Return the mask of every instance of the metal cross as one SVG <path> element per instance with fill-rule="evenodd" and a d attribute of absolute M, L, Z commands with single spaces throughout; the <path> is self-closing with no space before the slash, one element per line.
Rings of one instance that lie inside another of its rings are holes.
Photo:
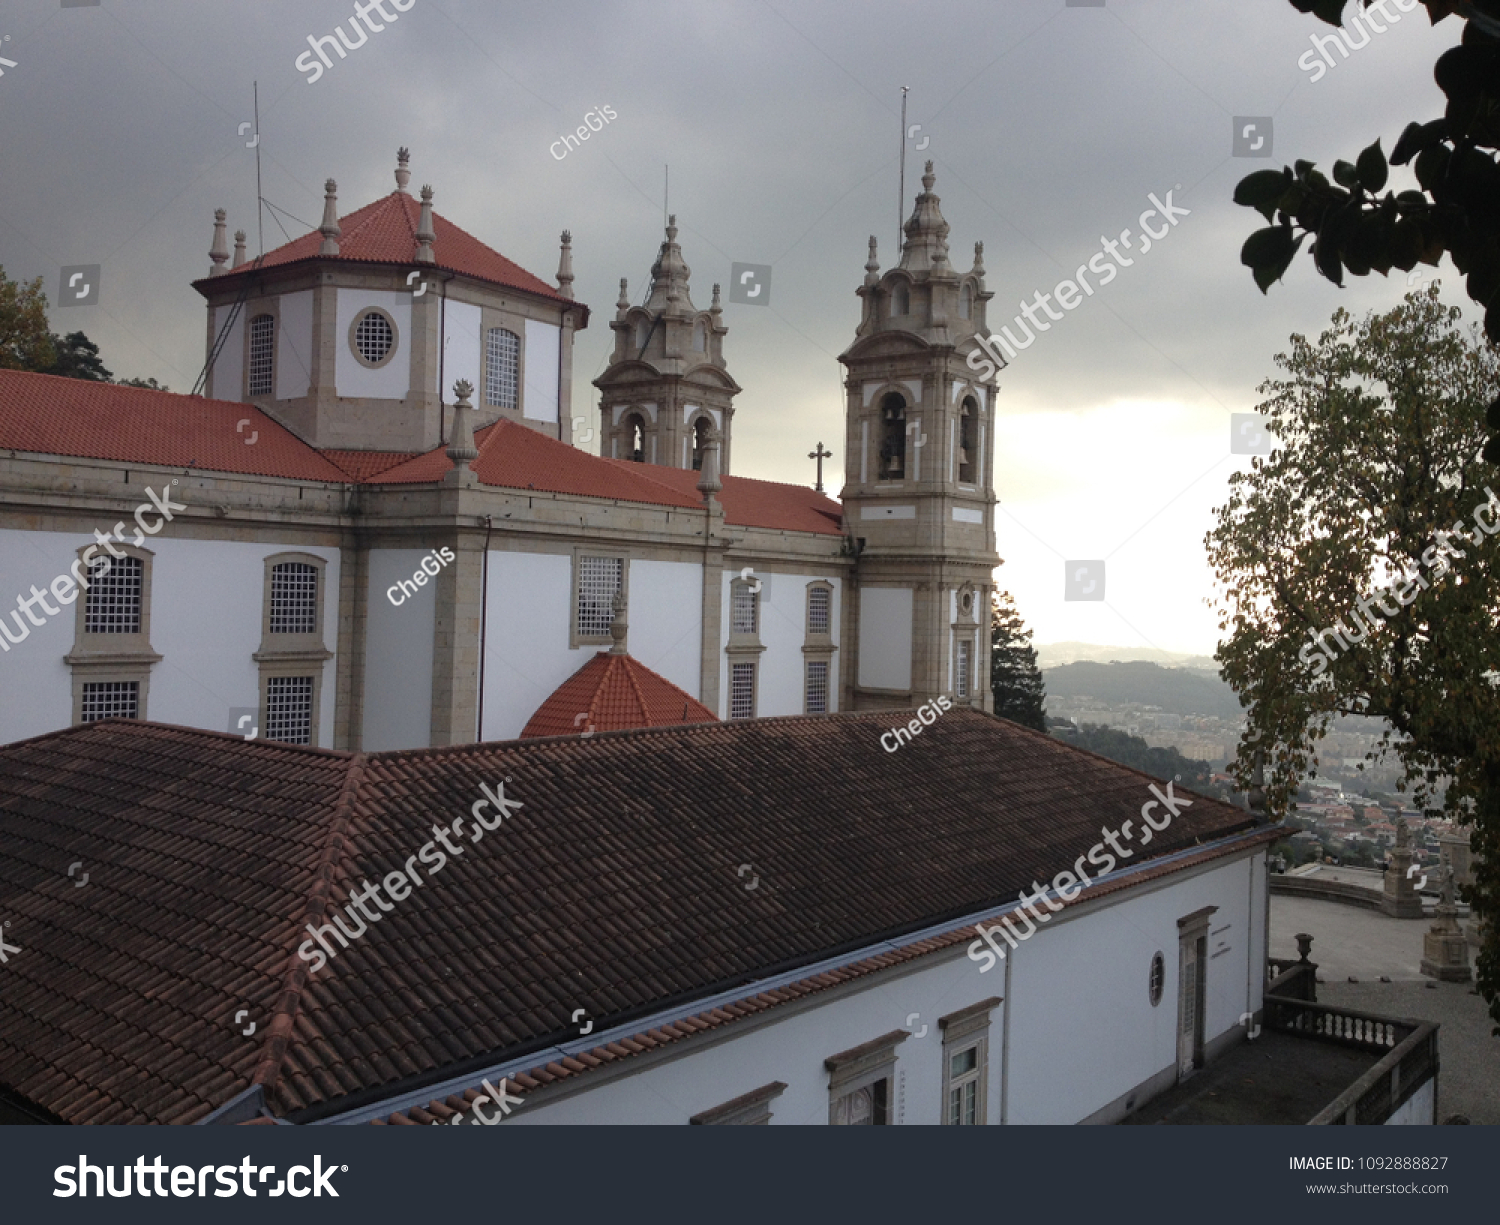
<path fill-rule="evenodd" d="M 823 460 L 832 456 L 832 452 L 825 450 L 823 444 L 819 440 L 816 450 L 807 456 L 817 461 L 817 479 L 815 491 L 824 493 L 823 474 Z"/>

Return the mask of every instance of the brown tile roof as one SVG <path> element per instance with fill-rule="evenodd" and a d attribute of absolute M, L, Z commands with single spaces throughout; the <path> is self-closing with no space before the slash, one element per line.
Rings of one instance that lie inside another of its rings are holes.
<path fill-rule="evenodd" d="M 878 742 L 895 715 L 867 714 L 760 720 L 363 755 L 336 754 L 159 725 L 109 720 L 0 748 L 0 905 L 12 954 L 0 970 L 0 1078 L 14 1093 L 73 1122 L 194 1121 L 258 1080 L 274 1113 L 299 1118 L 372 1104 L 536 1053 L 532 1085 L 651 1045 L 623 1040 L 617 1052 L 557 1060 L 552 1048 L 577 1036 L 571 1013 L 583 1007 L 601 1031 L 1003 904 L 1072 861 L 1149 799 L 1146 776 L 1001 720 L 957 709 L 894 754 Z M 399 869 L 431 839 L 434 822 L 464 818 L 458 839 L 471 835 L 470 806 L 504 778 L 506 797 L 525 806 L 448 863 L 314 976 L 297 953 L 304 924 L 346 903 L 349 890 Z M 1165 854 L 1253 826 L 1248 813 L 1199 796 L 1150 848 Z M 673 1023 L 662 1042 L 731 1019 L 746 1003 Z M 811 990 L 852 972 L 846 967 L 810 978 Z M 90 874 L 83 888 L 66 875 L 74 861 Z M 870 959 L 887 965 L 913 953 L 906 949 Z M 738 869 L 749 863 L 758 882 L 753 892 Z"/>
<path fill-rule="evenodd" d="M 614 654 L 605 649 L 591 658 L 538 708 L 521 732 L 522 739 L 552 736 L 580 735 L 649 727 L 674 726 L 717 721 L 716 715 L 688 693 L 626 654 Z"/>
<path fill-rule="evenodd" d="M 395 191 L 340 218 L 339 257 L 318 257 L 323 235 L 317 229 L 265 254 L 258 267 L 270 268 L 319 258 L 357 262 L 415 265 L 416 238 L 421 206 L 415 196 Z M 433 216 L 433 267 L 548 298 L 572 306 L 580 316 L 577 326 L 586 327 L 588 307 L 562 296 L 558 289 L 527 271 L 434 211 Z M 232 285 L 240 277 L 256 272 L 253 262 L 219 277 L 203 278 L 193 283 L 202 292 Z"/>

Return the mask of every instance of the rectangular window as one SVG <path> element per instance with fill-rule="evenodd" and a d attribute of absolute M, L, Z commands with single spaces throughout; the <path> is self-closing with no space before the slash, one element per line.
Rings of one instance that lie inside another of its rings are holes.
<path fill-rule="evenodd" d="M 956 679 L 955 691 L 958 697 L 965 698 L 971 696 L 971 663 L 970 659 L 971 643 L 968 639 L 960 639 L 957 644 Z"/>
<path fill-rule="evenodd" d="M 248 372 L 248 394 L 252 396 L 267 396 L 273 393 L 273 363 L 275 318 L 270 315 L 260 315 L 251 320 L 250 325 Z"/>
<path fill-rule="evenodd" d="M 272 568 L 269 632 L 306 634 L 317 633 L 317 568 L 310 564 L 297 562 L 277 563 Z"/>
<path fill-rule="evenodd" d="M 490 328 L 487 333 L 486 348 L 485 402 L 488 406 L 512 409 L 516 409 L 519 377 L 519 336 L 503 328 Z"/>
<path fill-rule="evenodd" d="M 829 663 L 825 660 L 814 660 L 806 662 L 805 714 L 828 714 L 828 681 Z"/>
<path fill-rule="evenodd" d="M 747 719 L 755 716 L 755 666 L 754 662 L 731 663 L 730 708 L 730 719 Z"/>
<path fill-rule="evenodd" d="M 758 632 L 758 592 L 746 584 L 736 584 L 732 591 L 731 631 L 733 634 L 755 636 Z"/>
<path fill-rule="evenodd" d="M 811 587 L 808 593 L 808 619 L 807 632 L 811 635 L 828 635 L 830 631 L 831 590 L 825 587 Z"/>
<path fill-rule="evenodd" d="M 613 597 L 622 592 L 623 558 L 580 556 L 578 560 L 578 595 L 576 633 L 581 638 L 607 638 L 613 619 Z"/>
<path fill-rule="evenodd" d="M 830 1121 L 834 1125 L 889 1125 L 890 1078 L 886 1078 L 836 1098 L 833 1102 Z"/>
<path fill-rule="evenodd" d="M 263 738 L 289 744 L 306 745 L 311 743 L 313 676 L 271 676 L 266 679 L 266 726 Z"/>
<path fill-rule="evenodd" d="M 137 634 L 141 632 L 144 566 L 140 558 L 128 556 L 111 558 L 97 557 L 90 564 L 90 585 L 86 595 L 83 632 L 90 634 Z"/>
<path fill-rule="evenodd" d="M 85 682 L 82 687 L 82 703 L 81 722 L 85 723 L 112 717 L 133 719 L 138 718 L 139 700 L 139 681 L 110 681 L 106 682 Z"/>
<path fill-rule="evenodd" d="M 974 1125 L 980 1122 L 978 1112 L 980 1068 L 979 1049 L 977 1044 L 949 1056 L 948 1125 Z"/>

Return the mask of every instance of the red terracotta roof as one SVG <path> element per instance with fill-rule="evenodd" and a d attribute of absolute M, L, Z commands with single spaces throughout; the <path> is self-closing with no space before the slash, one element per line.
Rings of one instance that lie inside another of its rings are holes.
<path fill-rule="evenodd" d="M 256 1083 L 276 1116 L 303 1122 L 528 1058 L 551 1077 L 601 1062 L 547 1053 L 576 1039 L 573 1011 L 583 1008 L 601 1032 L 1008 903 L 1140 811 L 1149 777 L 1003 720 L 955 709 L 894 755 L 881 748 L 889 712 L 757 720 L 352 756 L 134 721 L 101 721 L 0 748 L 0 901 L 10 953 L 0 994 L 0 1081 L 10 1094 L 71 1122 L 195 1122 Z M 297 952 L 308 922 L 327 923 L 355 891 L 400 869 L 431 839 L 434 820 L 468 819 L 481 788 L 504 781 L 505 798 L 523 804 L 476 845 L 467 825 L 453 825 L 460 851 L 313 975 Z M 1252 815 L 1197 795 L 1191 806 L 1136 854 L 1139 864 L 1258 827 Z M 672 1036 L 696 1032 L 737 1013 L 732 1005 L 672 1024 Z M 760 888 L 747 893 L 736 869 L 753 862 Z M 85 888 L 66 875 L 75 862 L 90 874 Z"/>
<path fill-rule="evenodd" d="M 36 453 L 279 477 L 348 483 L 349 475 L 252 405 L 48 375 L 0 369 L 0 448 Z"/>
<path fill-rule="evenodd" d="M 521 733 L 522 739 L 691 724 L 718 721 L 714 713 L 683 690 L 626 654 L 614 654 L 607 650 L 598 652 L 541 704 Z"/>
<path fill-rule="evenodd" d="M 416 457 L 421 452 L 388 452 L 328 449 L 320 452 L 322 456 L 337 466 L 358 482 L 365 482 L 370 478 Z"/>
<path fill-rule="evenodd" d="M 416 234 L 420 213 L 420 201 L 405 193 L 394 192 L 340 218 L 339 259 L 361 262 L 415 265 Z M 582 313 L 577 326 L 586 326 L 587 307 L 561 296 L 557 288 L 535 276 L 433 211 L 433 267 L 567 303 Z M 317 258 L 323 235 L 316 229 L 266 254 L 259 267 L 274 267 Z M 200 292 L 234 283 L 233 278 L 255 270 L 246 264 L 234 272 L 193 282 Z"/>

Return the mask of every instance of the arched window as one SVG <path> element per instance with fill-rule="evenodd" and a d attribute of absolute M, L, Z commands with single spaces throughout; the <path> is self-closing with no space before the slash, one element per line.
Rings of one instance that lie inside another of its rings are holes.
<path fill-rule="evenodd" d="M 636 319 L 634 346 L 638 352 L 645 349 L 650 332 L 650 325 L 648 320 L 644 317 Z"/>
<path fill-rule="evenodd" d="M 975 484 L 977 468 L 977 445 L 976 441 L 978 409 L 975 399 L 971 396 L 966 396 L 961 404 L 959 427 L 958 481 L 963 484 Z"/>
<path fill-rule="evenodd" d="M 248 391 L 249 396 L 268 396 L 273 394 L 275 318 L 271 315 L 263 314 L 251 319 L 249 328 Z"/>
<path fill-rule="evenodd" d="M 880 480 L 904 480 L 906 434 L 905 399 L 898 393 L 892 392 L 883 397 L 881 411 L 881 443 L 879 471 Z"/>
<path fill-rule="evenodd" d="M 898 283 L 893 290 L 892 298 L 891 313 L 893 317 L 907 316 L 910 312 L 909 290 L 904 283 Z"/>
<path fill-rule="evenodd" d="M 698 352 L 707 352 L 707 328 L 704 320 L 700 319 L 694 324 L 693 339 L 693 349 Z"/>
<path fill-rule="evenodd" d="M 519 360 L 520 341 L 518 335 L 501 327 L 488 329 L 486 347 L 485 402 L 488 406 L 512 409 L 518 408 Z"/>
<path fill-rule="evenodd" d="M 712 421 L 706 417 L 699 417 L 694 424 L 692 466 L 694 470 L 701 470 L 709 433 L 712 427 Z"/>
<path fill-rule="evenodd" d="M 967 320 L 972 319 L 973 293 L 973 287 L 971 283 L 965 282 L 962 288 L 960 296 L 960 317 Z"/>
<path fill-rule="evenodd" d="M 626 459 L 635 462 L 645 462 L 645 452 L 646 430 L 644 418 L 638 413 L 632 412 L 624 420 L 624 438 L 626 446 Z"/>

